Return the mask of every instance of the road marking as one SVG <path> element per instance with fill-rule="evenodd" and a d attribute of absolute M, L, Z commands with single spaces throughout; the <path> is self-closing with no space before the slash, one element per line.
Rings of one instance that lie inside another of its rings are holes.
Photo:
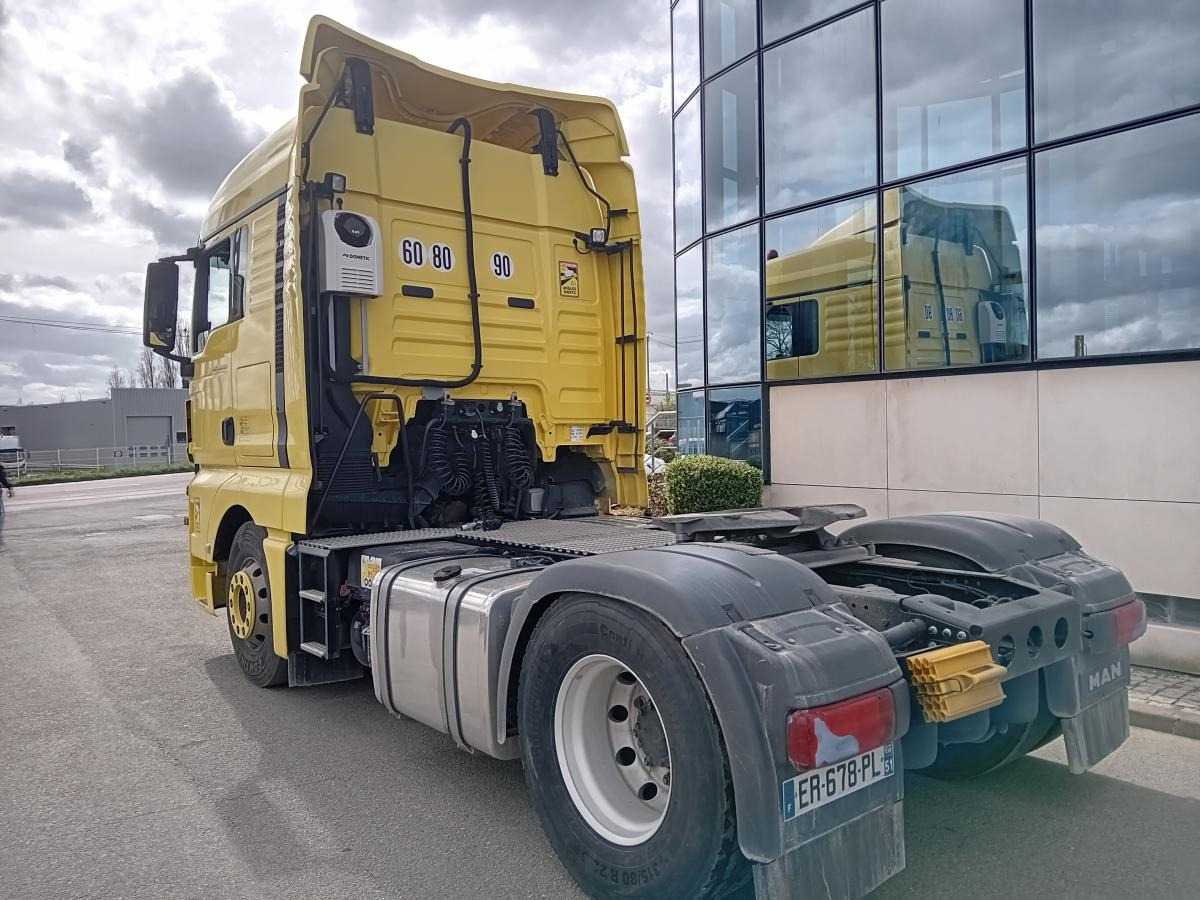
<path fill-rule="evenodd" d="M 10 511 L 14 512 L 24 508 L 40 507 L 63 504 L 90 504 L 103 503 L 121 500 L 143 499 L 158 497 L 177 496 L 181 497 L 185 496 L 185 490 L 181 488 L 174 488 L 167 490 L 145 491 L 97 496 L 92 494 L 59 495 L 42 499 L 20 500 L 15 499 L 8 501 Z"/>

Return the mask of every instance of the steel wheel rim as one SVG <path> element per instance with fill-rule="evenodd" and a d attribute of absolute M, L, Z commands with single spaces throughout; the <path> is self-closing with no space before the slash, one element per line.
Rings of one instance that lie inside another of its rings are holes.
<path fill-rule="evenodd" d="M 265 643 L 265 634 L 261 633 L 269 626 L 266 579 L 261 566 L 252 558 L 247 558 L 240 569 L 230 577 L 227 603 L 231 627 L 236 637 L 256 648 Z"/>
<path fill-rule="evenodd" d="M 591 654 L 574 662 L 558 688 L 553 726 L 560 773 L 577 810 L 591 828 L 610 843 L 632 847 L 648 840 L 661 828 L 671 798 L 670 749 L 660 715 L 642 681 L 624 663 L 604 654 Z"/>

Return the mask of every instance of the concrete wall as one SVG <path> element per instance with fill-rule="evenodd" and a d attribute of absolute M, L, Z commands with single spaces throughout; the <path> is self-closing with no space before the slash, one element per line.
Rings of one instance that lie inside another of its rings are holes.
<path fill-rule="evenodd" d="M 130 442 L 128 420 L 132 417 L 159 417 L 168 416 L 172 418 L 171 435 L 172 440 L 186 431 L 186 416 L 185 407 L 188 391 L 184 389 L 116 389 L 111 392 L 114 405 L 114 446 L 125 446 Z"/>
<path fill-rule="evenodd" d="M 1002 511 L 1044 518 L 1072 533 L 1089 552 L 1124 569 L 1137 590 L 1170 598 L 1200 598 L 1200 362 L 1178 362 L 772 387 L 770 391 L 772 503 L 856 502 L 878 517 L 941 511 Z"/>
<path fill-rule="evenodd" d="M 0 426 L 14 426 L 24 449 L 32 451 L 74 448 L 123 447 L 128 445 L 127 418 L 138 416 L 170 416 L 172 421 L 172 438 L 186 430 L 185 403 L 188 391 L 181 389 L 115 389 L 109 399 L 42 405 L 0 406 Z"/>
<path fill-rule="evenodd" d="M 113 446 L 113 405 L 110 399 L 41 405 L 0 406 L 0 426 L 14 426 L 25 450 L 47 450 L 65 448 Z"/>

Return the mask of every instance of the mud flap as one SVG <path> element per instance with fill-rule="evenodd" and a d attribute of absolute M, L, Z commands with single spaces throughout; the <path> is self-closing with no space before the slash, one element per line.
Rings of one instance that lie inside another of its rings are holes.
<path fill-rule="evenodd" d="M 903 819 L 903 800 L 876 808 L 791 851 L 774 861 L 752 867 L 757 900 L 855 900 L 864 896 L 905 867 Z"/>
<path fill-rule="evenodd" d="M 1069 768 L 1073 774 L 1080 774 L 1097 764 L 1125 741 L 1130 733 L 1128 701 L 1128 690 L 1122 687 L 1091 706 L 1084 709 L 1076 716 L 1063 718 L 1061 722 L 1067 753 Z"/>

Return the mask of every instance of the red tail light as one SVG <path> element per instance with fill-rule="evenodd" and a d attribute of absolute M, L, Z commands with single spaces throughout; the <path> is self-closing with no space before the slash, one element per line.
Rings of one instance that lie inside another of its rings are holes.
<path fill-rule="evenodd" d="M 1146 629 L 1146 608 L 1144 602 L 1139 597 L 1132 602 L 1115 609 L 1115 622 L 1116 640 L 1119 645 L 1128 644 L 1145 633 Z"/>
<path fill-rule="evenodd" d="M 793 711 L 789 716 L 787 724 L 787 743 L 789 759 L 798 770 L 817 768 L 841 761 L 884 745 L 895 738 L 895 705 L 892 692 L 885 688 L 868 694 L 825 706 Z"/>

